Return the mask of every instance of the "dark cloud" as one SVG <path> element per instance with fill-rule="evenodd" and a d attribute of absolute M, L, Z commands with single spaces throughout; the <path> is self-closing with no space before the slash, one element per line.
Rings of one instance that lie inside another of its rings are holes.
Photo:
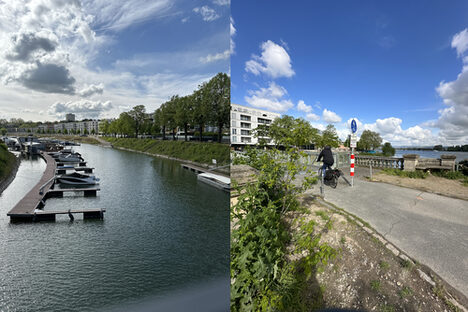
<path fill-rule="evenodd" d="M 5 56 L 7 59 L 15 61 L 27 61 L 30 57 L 35 51 L 42 50 L 46 52 L 53 52 L 58 44 L 47 38 L 37 36 L 31 33 L 23 33 L 18 35 L 13 36 L 12 39 L 14 46 L 13 51 Z"/>
<path fill-rule="evenodd" d="M 43 64 L 39 63 L 36 69 L 25 72 L 19 81 L 26 87 L 40 92 L 51 93 L 74 94 L 75 90 L 74 86 L 75 80 L 70 74 L 69 70 L 64 66 L 53 64 Z"/>

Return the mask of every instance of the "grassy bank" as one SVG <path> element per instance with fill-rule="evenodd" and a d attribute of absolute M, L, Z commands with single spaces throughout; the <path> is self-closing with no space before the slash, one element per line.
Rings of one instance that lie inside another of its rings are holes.
<path fill-rule="evenodd" d="M 48 134 L 47 134 L 36 135 L 39 137 L 53 138 L 59 140 L 71 141 L 79 143 L 94 144 L 99 144 L 99 140 L 98 142 L 95 138 L 89 136 L 85 137 L 82 137 L 78 135 Z"/>
<path fill-rule="evenodd" d="M 230 161 L 230 150 L 229 145 L 216 143 L 184 142 L 186 141 L 164 141 L 152 139 L 119 138 L 108 138 L 102 137 L 115 147 L 119 147 L 157 155 L 163 155 L 180 159 L 187 160 L 203 164 L 212 164 L 212 159 L 216 159 L 218 165 L 227 165 Z"/>
<path fill-rule="evenodd" d="M 0 183 L 4 181 L 9 175 L 14 168 L 16 162 L 16 158 L 13 154 L 9 152 L 6 145 L 1 143 L 0 144 Z"/>

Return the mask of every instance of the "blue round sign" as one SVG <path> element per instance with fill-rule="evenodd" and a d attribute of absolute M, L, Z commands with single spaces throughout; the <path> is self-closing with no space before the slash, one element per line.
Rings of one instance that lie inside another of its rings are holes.
<path fill-rule="evenodd" d="M 357 124 L 355 120 L 353 119 L 351 123 L 351 129 L 352 133 L 356 133 L 357 129 Z"/>

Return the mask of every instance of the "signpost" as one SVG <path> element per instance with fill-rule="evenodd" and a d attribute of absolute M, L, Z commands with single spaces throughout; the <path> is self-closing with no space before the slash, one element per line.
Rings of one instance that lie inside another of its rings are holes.
<path fill-rule="evenodd" d="M 355 161 L 354 150 L 357 146 L 357 134 L 356 136 L 357 128 L 357 124 L 354 118 L 351 123 L 351 131 L 352 133 L 350 137 L 351 156 L 350 163 L 351 186 L 353 187 L 354 183 L 354 169 Z"/>

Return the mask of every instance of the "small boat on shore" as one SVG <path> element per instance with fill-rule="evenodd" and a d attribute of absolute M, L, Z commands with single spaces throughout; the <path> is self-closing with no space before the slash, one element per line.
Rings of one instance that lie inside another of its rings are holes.
<path fill-rule="evenodd" d="M 206 173 L 201 173 L 197 175 L 197 179 L 213 186 L 229 192 L 230 190 L 230 178 L 220 175 L 212 173 L 204 172 Z"/>
<path fill-rule="evenodd" d="M 56 177 L 56 181 L 59 183 L 69 185 L 74 185 L 78 186 L 85 185 L 95 185 L 99 180 L 99 179 L 93 176 L 81 174 L 76 172 L 69 174 L 63 174 Z"/>

